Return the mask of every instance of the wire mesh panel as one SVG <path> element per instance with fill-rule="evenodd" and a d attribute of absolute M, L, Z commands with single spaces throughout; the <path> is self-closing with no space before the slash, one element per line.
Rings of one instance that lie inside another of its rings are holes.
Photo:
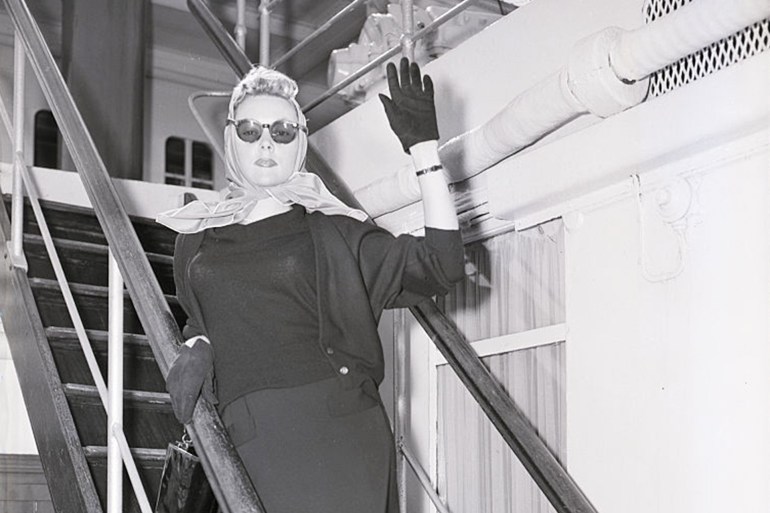
<path fill-rule="evenodd" d="M 659 96 L 681 86 L 745 59 L 770 48 L 770 20 L 766 19 L 684 58 L 673 64 L 651 75 L 650 92 L 650 97 Z M 668 14 L 692 0 L 647 0 L 644 8 L 645 22 L 649 23 Z"/>

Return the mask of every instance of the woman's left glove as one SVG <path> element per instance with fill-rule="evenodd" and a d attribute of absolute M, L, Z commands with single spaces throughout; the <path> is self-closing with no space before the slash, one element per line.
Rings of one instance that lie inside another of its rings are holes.
<path fill-rule="evenodd" d="M 410 64 L 408 59 L 402 58 L 400 62 L 400 81 L 394 64 L 389 63 L 386 68 L 387 77 L 391 98 L 382 94 L 378 95 L 383 104 L 390 126 L 399 139 L 406 153 L 410 153 L 410 148 L 417 143 L 439 139 L 434 100 L 434 94 L 432 81 L 428 75 L 422 76 L 418 65 L 414 62 Z"/>
<path fill-rule="evenodd" d="M 166 387 L 170 395 L 174 414 L 181 424 L 187 424 L 192 420 L 193 412 L 199 395 L 203 395 L 206 400 L 213 404 L 218 403 L 213 390 L 213 351 L 209 343 L 198 339 L 191 347 L 187 345 L 182 346 L 168 373 L 166 381 Z"/>

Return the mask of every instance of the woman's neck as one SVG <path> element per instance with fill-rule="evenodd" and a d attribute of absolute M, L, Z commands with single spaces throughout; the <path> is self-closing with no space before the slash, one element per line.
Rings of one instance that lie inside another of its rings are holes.
<path fill-rule="evenodd" d="M 291 205 L 284 205 L 271 196 L 270 197 L 259 200 L 254 208 L 239 224 L 250 224 L 254 222 L 287 212 L 291 210 Z"/>

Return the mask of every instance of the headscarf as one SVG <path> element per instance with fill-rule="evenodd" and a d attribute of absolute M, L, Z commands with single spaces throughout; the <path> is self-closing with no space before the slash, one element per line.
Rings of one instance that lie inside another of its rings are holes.
<path fill-rule="evenodd" d="M 239 224 L 250 224 L 260 219 L 249 219 L 249 215 L 260 201 L 270 197 L 284 205 L 300 204 L 310 212 L 319 211 L 328 215 L 344 215 L 363 221 L 367 219 L 366 213 L 348 206 L 331 194 L 319 177 L 304 168 L 308 143 L 307 134 L 300 130 L 297 135 L 299 146 L 292 175 L 283 183 L 269 187 L 263 187 L 252 184 L 246 177 L 236 157 L 235 147 L 237 135 L 235 126 L 227 123 L 224 134 L 226 174 L 228 186 L 220 192 L 221 200 L 213 202 L 196 200 L 182 207 L 158 214 L 156 221 L 180 233 L 195 233 L 210 228 Z M 228 111 L 229 117 L 235 120 L 235 110 L 242 100 L 254 92 L 249 80 L 262 73 L 279 73 L 256 66 L 233 90 Z M 306 118 L 295 98 L 296 92 L 296 83 L 286 77 L 293 85 L 284 99 L 293 105 L 297 113 L 298 123 L 306 126 Z"/>

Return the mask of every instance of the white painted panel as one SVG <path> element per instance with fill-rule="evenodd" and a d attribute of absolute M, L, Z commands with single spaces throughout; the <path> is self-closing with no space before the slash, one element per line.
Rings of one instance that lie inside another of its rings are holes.
<path fill-rule="evenodd" d="M 13 363 L 5 334 L 0 324 L 0 454 L 38 454 L 37 448 L 32 433 L 30 422 L 26 410 L 16 372 Z"/>
<path fill-rule="evenodd" d="M 696 195 L 687 221 L 685 266 L 682 273 L 669 281 L 650 282 L 643 273 L 652 265 L 671 264 L 672 239 L 666 227 L 645 230 L 645 252 L 641 246 L 639 207 L 632 196 L 590 211 L 566 233 L 567 317 L 569 333 L 567 349 L 568 469 L 599 510 L 631 513 L 765 511 L 770 501 L 770 349 L 768 323 L 770 258 L 768 153 L 764 151 L 722 166 L 692 181 Z M 661 222 L 652 210 L 645 209 L 642 221 L 648 229 Z"/>

